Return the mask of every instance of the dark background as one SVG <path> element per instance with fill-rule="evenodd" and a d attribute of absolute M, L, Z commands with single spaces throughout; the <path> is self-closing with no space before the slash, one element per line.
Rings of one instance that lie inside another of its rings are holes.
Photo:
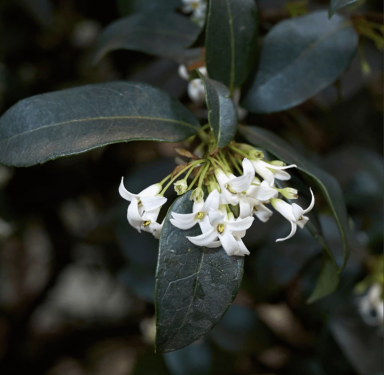
<path fill-rule="evenodd" d="M 259 125 L 275 132 L 289 141 L 304 155 L 336 177 L 343 188 L 355 238 L 349 262 L 337 293 L 312 305 L 304 303 L 315 284 L 320 265 L 320 248 L 306 230 L 300 231 L 293 239 L 278 245 L 273 241 L 289 226 L 277 213 L 267 224 L 256 223 L 246 238 L 251 254 L 246 260 L 245 273 L 241 291 L 224 318 L 205 339 L 185 349 L 165 355 L 154 354 L 153 333 L 153 299 L 154 277 L 157 258 L 157 242 L 148 233 L 138 234 L 126 222 L 126 202 L 120 198 L 117 191 L 121 176 L 127 176 L 127 187 L 136 192 L 160 180 L 174 168 L 174 145 L 145 142 L 112 145 L 83 154 L 61 159 L 27 169 L 0 167 L 0 336 L 0 374 L 98 375 L 211 374 L 378 375 L 382 370 L 382 347 L 383 327 L 367 326 L 358 313 L 359 298 L 355 291 L 355 285 L 368 276 L 382 253 L 383 239 L 382 191 L 384 186 L 382 165 L 383 115 L 382 54 L 370 40 L 362 38 L 364 52 L 371 69 L 370 75 L 363 75 L 358 55 L 338 83 L 293 110 L 266 116 L 249 115 L 244 123 Z M 178 77 L 176 63 L 129 51 L 116 51 L 92 68 L 89 61 L 92 45 L 103 28 L 115 19 L 128 14 L 133 3 L 128 0 L 97 2 L 90 0 L 0 0 L 0 114 L 21 99 L 32 95 L 85 84 L 124 79 L 147 82 L 163 89 L 201 115 L 201 109 L 190 103 L 186 94 L 187 82 Z M 275 23 L 289 16 L 284 1 L 259 1 L 261 13 L 261 33 L 265 34 Z M 340 262 L 343 250 L 336 226 L 324 202 L 319 200 L 317 204 L 324 232 Z M 372 1 L 359 10 L 382 24 L 382 1 Z M 310 9 L 328 7 L 328 2 L 310 2 Z"/>

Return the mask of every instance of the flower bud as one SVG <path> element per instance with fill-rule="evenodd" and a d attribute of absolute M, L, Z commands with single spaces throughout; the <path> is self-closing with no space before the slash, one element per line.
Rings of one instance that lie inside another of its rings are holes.
<path fill-rule="evenodd" d="M 188 185 L 185 179 L 177 181 L 174 184 L 174 188 L 177 194 L 180 195 L 184 194 L 187 191 Z"/>
<path fill-rule="evenodd" d="M 297 190 L 293 188 L 287 187 L 288 188 L 281 189 L 277 189 L 285 198 L 290 199 L 297 199 L 298 197 L 298 192 Z"/>
<path fill-rule="evenodd" d="M 284 161 L 276 160 L 272 160 L 274 161 L 270 161 L 269 164 L 282 167 L 282 166 L 286 166 L 286 163 L 282 162 Z"/>
<path fill-rule="evenodd" d="M 252 159 L 260 159 L 264 158 L 264 153 L 262 151 L 258 150 L 251 150 L 249 153 L 249 158 Z"/>
<path fill-rule="evenodd" d="M 202 189 L 200 188 L 196 188 L 192 193 L 190 199 L 195 201 L 195 203 L 199 203 L 203 200 L 204 196 L 204 193 Z"/>

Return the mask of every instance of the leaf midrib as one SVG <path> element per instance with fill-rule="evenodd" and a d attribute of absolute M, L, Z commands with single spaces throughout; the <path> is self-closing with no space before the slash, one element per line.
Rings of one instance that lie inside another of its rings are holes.
<path fill-rule="evenodd" d="M 262 89 L 264 85 L 279 76 L 283 73 L 288 69 L 294 65 L 304 56 L 314 49 L 316 46 L 335 33 L 347 27 L 349 27 L 352 25 L 348 22 L 344 22 L 338 27 L 337 27 L 326 34 L 322 37 L 318 39 L 313 43 L 311 44 L 303 51 L 289 64 L 275 74 L 269 77 L 261 83 L 258 86 L 259 89 Z"/>
<path fill-rule="evenodd" d="M 106 120 L 129 119 L 139 119 L 155 121 L 163 121 L 168 122 L 175 123 L 192 128 L 196 130 L 198 127 L 182 121 L 165 118 L 156 117 L 134 116 L 114 116 L 110 117 L 96 117 L 92 118 L 78 119 L 42 126 L 38 128 L 29 130 L 4 139 L 0 140 L 0 143 L 11 140 L 18 137 L 38 131 L 52 127 L 65 125 L 78 122 L 83 122 L 101 120 Z"/>

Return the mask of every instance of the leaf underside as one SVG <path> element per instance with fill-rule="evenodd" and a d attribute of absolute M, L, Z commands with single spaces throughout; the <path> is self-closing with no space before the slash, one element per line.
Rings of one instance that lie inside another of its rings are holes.
<path fill-rule="evenodd" d="M 337 14 L 329 21 L 326 11 L 319 11 L 300 17 L 283 21 L 276 25 L 264 38 L 260 54 L 260 60 L 256 77 L 242 101 L 242 106 L 250 111 L 260 113 L 270 113 L 282 111 L 295 106 L 310 98 L 334 82 L 348 66 L 357 50 L 358 42 L 358 36 L 350 22 Z"/>
<path fill-rule="evenodd" d="M 140 140 L 147 140 L 167 142 L 178 142 L 195 134 L 200 126 L 197 118 L 177 100 L 173 99 L 166 93 L 147 84 L 126 82 L 112 82 L 79 87 L 35 96 L 22 100 L 8 110 L 0 119 L 0 163 L 13 166 L 29 166 L 64 156 L 76 154 L 98 147 L 113 143 Z"/>
<path fill-rule="evenodd" d="M 184 213 L 191 213 L 193 204 L 189 197 L 192 192 L 188 192 L 174 202 L 167 214 L 160 238 L 158 262 L 156 276 L 155 304 L 156 308 L 156 352 L 168 352 L 180 349 L 192 343 L 202 337 L 217 324 L 228 308 L 238 292 L 242 278 L 244 257 L 228 256 L 222 247 L 214 249 L 210 249 L 193 245 L 185 236 L 195 236 L 201 234 L 200 228 L 196 225 L 188 230 L 181 230 L 173 226 L 169 220 L 171 212 Z"/>
<path fill-rule="evenodd" d="M 172 12 L 166 12 L 159 10 L 154 12 L 138 13 L 118 20 L 109 25 L 102 33 L 95 48 L 93 60 L 94 64 L 107 54 L 113 51 L 121 49 L 134 50 L 161 57 L 173 59 L 180 62 L 196 59 L 201 56 L 201 49 L 186 49 L 197 38 L 200 28 L 186 17 Z"/>

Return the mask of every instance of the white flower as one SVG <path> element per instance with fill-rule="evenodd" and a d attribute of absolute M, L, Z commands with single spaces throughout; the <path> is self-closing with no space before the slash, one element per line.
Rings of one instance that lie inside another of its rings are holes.
<path fill-rule="evenodd" d="M 288 220 L 291 224 L 291 233 L 286 238 L 278 239 L 277 238 L 276 242 L 284 241 L 290 238 L 295 234 L 297 229 L 297 224 L 302 230 L 309 219 L 308 217 L 304 216 L 307 213 L 314 207 L 315 199 L 312 190 L 310 190 L 312 197 L 311 203 L 307 209 L 303 210 L 300 206 L 295 203 L 291 205 L 284 201 L 280 199 L 272 199 L 271 202 L 273 207 Z"/>
<path fill-rule="evenodd" d="M 181 214 L 173 212 L 171 214 L 174 219 L 170 219 L 171 223 L 176 227 L 180 229 L 185 230 L 192 228 L 198 222 L 203 234 L 211 228 L 208 216 L 210 209 L 218 210 L 220 198 L 218 190 L 213 190 L 208 196 L 205 202 L 204 201 L 198 202 L 194 202 L 193 207 L 193 212 L 189 214 Z"/>
<path fill-rule="evenodd" d="M 140 232 L 143 230 L 152 233 L 157 239 L 162 227 L 163 226 L 156 222 L 162 205 L 168 200 L 161 196 L 157 196 L 160 192 L 162 188 L 161 184 L 155 184 L 148 187 L 138 194 L 131 193 L 125 188 L 123 178 L 122 178 L 119 190 L 121 197 L 131 202 L 128 208 L 127 217 L 128 221 L 134 228 Z"/>
<path fill-rule="evenodd" d="M 225 200 L 230 204 L 235 205 L 239 204 L 240 208 L 240 217 L 244 218 L 252 214 L 252 209 L 254 205 L 250 202 L 250 199 L 256 199 L 259 201 L 265 201 L 277 196 L 278 192 L 269 186 L 264 180 L 260 187 L 252 184 L 255 178 L 255 171 L 250 161 L 246 158 L 244 158 L 242 163 L 243 167 L 243 175 L 238 177 L 231 174 L 226 175 L 224 172 L 219 169 L 215 170 L 215 173 Z"/>
<path fill-rule="evenodd" d="M 255 215 L 259 220 L 263 222 L 267 222 L 272 215 L 274 213 L 269 209 L 261 202 L 255 199 L 251 198 L 250 197 L 249 201 L 251 204 L 253 215 Z"/>
<path fill-rule="evenodd" d="M 283 170 L 289 168 L 298 167 L 295 165 L 281 166 L 277 166 L 266 162 L 259 159 L 252 159 L 251 161 L 256 172 L 258 174 L 262 177 L 267 181 L 270 187 L 273 187 L 275 178 L 281 180 L 288 180 L 291 178 L 289 174 Z"/>
<path fill-rule="evenodd" d="M 374 326 L 382 325 L 384 321 L 384 311 L 382 295 L 383 291 L 383 286 L 378 283 L 371 285 L 366 295 L 360 298 L 358 304 L 358 308 L 361 315 L 364 321 L 367 325 Z"/>
<path fill-rule="evenodd" d="M 179 76 L 183 79 L 185 80 L 189 80 L 189 73 L 185 65 L 183 64 L 181 64 L 178 69 Z"/>
<path fill-rule="evenodd" d="M 193 12 L 191 19 L 200 26 L 203 26 L 205 20 L 206 8 L 206 1 L 204 0 L 182 0 L 183 3 L 182 10 L 184 13 L 188 13 Z"/>
<path fill-rule="evenodd" d="M 229 256 L 236 255 L 245 255 L 248 251 L 240 239 L 236 234 L 246 230 L 252 225 L 254 218 L 248 217 L 244 219 L 240 218 L 236 220 L 230 220 L 219 210 L 210 209 L 209 214 L 209 219 L 212 226 L 211 229 L 200 235 L 195 237 L 187 237 L 192 243 L 198 246 L 217 247 L 216 239 L 218 238 L 222 246 Z"/>
<path fill-rule="evenodd" d="M 199 79 L 194 79 L 188 83 L 188 94 L 191 100 L 196 103 L 200 104 L 204 103 L 205 99 L 205 88 L 203 83 L 201 79 L 197 78 Z"/>

